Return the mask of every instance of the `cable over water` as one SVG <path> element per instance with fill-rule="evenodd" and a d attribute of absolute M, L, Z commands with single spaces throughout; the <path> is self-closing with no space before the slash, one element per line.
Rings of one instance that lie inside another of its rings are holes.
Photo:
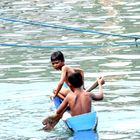
<path fill-rule="evenodd" d="M 105 35 L 112 36 L 124 37 L 128 38 L 135 39 L 135 43 L 139 38 L 140 40 L 140 36 L 132 36 L 128 35 L 116 34 L 111 33 L 101 32 L 94 30 L 84 29 L 71 27 L 58 25 L 51 24 L 38 22 L 33 21 L 21 20 L 16 19 L 4 18 L 0 17 L 0 20 L 3 20 L 11 22 L 16 22 L 26 24 L 38 26 L 52 28 L 57 28 L 66 30 L 70 30 L 80 32 L 86 33 L 84 32 L 88 33 Z"/>
<path fill-rule="evenodd" d="M 123 46 L 136 45 L 140 45 L 140 42 L 137 42 L 137 44 L 134 42 L 127 42 L 129 43 L 115 44 L 102 46 L 88 45 L 89 46 L 83 45 L 77 46 L 79 45 L 75 46 L 77 45 L 73 46 L 75 45 L 71 46 L 73 45 L 69 46 L 71 45 L 67 46 L 69 45 L 63 46 L 38 46 L 40 45 L 37 46 L 33 45 L 29 45 L 15 44 L 4 43 L 0 43 L 0 46 L 9 47 L 18 47 L 33 48 L 76 48 L 74 49 L 83 48 L 92 48 L 96 49 L 108 47 L 119 47 Z"/>

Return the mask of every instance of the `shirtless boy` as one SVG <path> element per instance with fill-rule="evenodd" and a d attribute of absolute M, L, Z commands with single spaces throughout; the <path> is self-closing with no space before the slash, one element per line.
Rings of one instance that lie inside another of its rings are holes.
<path fill-rule="evenodd" d="M 51 57 L 51 61 L 53 68 L 57 70 L 61 70 L 61 77 L 56 88 L 53 90 L 54 96 L 54 97 L 57 96 L 61 98 L 62 99 L 64 99 L 66 95 L 70 92 L 70 89 L 68 87 L 68 76 L 72 73 L 77 72 L 81 73 L 81 74 L 84 78 L 84 71 L 82 69 L 78 68 L 73 68 L 67 65 L 65 65 L 65 61 L 63 53 L 61 51 L 57 51 L 53 53 L 52 53 Z M 96 87 L 93 86 L 88 89 L 87 90 L 87 91 L 91 91 L 91 90 Z M 67 85 L 67 88 L 62 88 L 62 87 L 64 84 Z M 84 88 L 84 83 L 83 86 Z"/>
<path fill-rule="evenodd" d="M 86 91 L 82 86 L 83 86 L 83 78 L 81 74 L 77 72 L 73 73 L 71 73 L 68 77 L 68 86 L 69 86 L 71 90 L 64 99 L 62 103 L 60 105 L 56 111 L 56 114 L 48 119 L 49 118 L 44 119 L 43 124 L 46 125 L 43 129 L 48 129 L 48 123 L 50 123 L 50 120 L 58 122 L 60 118 L 61 118 L 67 107 L 68 105 L 70 108 L 70 112 L 71 116 L 74 116 L 82 114 L 91 112 L 91 100 L 95 100 L 98 101 L 103 99 L 103 94 L 102 85 L 104 84 L 104 80 L 102 78 L 97 80 L 98 81 L 99 89 L 98 94 L 91 93 Z"/>

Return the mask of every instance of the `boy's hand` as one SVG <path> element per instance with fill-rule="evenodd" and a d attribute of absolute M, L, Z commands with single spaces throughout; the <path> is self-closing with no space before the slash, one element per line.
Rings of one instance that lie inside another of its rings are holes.
<path fill-rule="evenodd" d="M 54 97 L 55 96 L 49 96 L 50 100 L 53 101 Z"/>
<path fill-rule="evenodd" d="M 50 116 L 49 116 L 45 118 L 42 122 L 43 125 L 46 125 L 41 129 L 47 131 L 51 131 L 59 121 L 61 119 L 62 115 L 55 114 Z"/>
<path fill-rule="evenodd" d="M 56 92 L 56 90 L 54 88 L 53 91 L 54 95 Z"/>
<path fill-rule="evenodd" d="M 100 84 L 101 85 L 105 84 L 105 82 L 103 78 L 102 77 L 98 79 L 97 78 L 98 86 Z"/>
<path fill-rule="evenodd" d="M 58 94 L 56 94 L 56 89 L 53 89 L 54 97 Z"/>

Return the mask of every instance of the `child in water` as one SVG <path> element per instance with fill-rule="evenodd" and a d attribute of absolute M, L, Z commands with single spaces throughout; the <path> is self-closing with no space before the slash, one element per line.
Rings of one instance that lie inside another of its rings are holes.
<path fill-rule="evenodd" d="M 82 69 L 78 68 L 73 68 L 65 64 L 65 61 L 63 53 L 60 51 L 55 51 L 57 52 L 53 52 L 51 56 L 51 63 L 54 69 L 62 71 L 61 72 L 61 76 L 57 86 L 53 91 L 54 95 L 54 97 L 57 96 L 62 99 L 64 99 L 69 92 L 71 91 L 69 87 L 68 86 L 68 77 L 71 73 L 78 72 L 83 76 L 84 79 L 84 71 Z M 87 88 L 87 91 L 91 91 L 92 90 L 98 86 L 97 80 L 88 90 Z M 83 84 L 83 89 L 84 87 L 84 82 Z"/>
<path fill-rule="evenodd" d="M 95 100 L 98 101 L 103 99 L 103 94 L 102 85 L 104 84 L 104 80 L 101 78 L 97 80 L 99 87 L 99 89 L 98 94 L 91 93 L 86 91 L 83 87 L 83 78 L 81 74 L 82 73 L 74 72 L 70 74 L 69 75 L 67 78 L 67 83 L 71 90 L 64 99 L 62 103 L 60 105 L 56 111 L 56 112 L 53 116 L 47 117 L 47 118 L 43 120 L 42 124 L 46 126 L 42 129 L 46 130 L 51 129 L 56 125 L 63 115 L 68 105 L 70 108 L 70 112 L 71 116 L 75 116 L 80 115 L 82 114 L 91 112 L 91 100 Z"/>

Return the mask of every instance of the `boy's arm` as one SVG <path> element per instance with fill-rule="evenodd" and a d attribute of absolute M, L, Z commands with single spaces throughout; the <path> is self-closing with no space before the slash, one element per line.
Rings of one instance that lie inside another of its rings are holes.
<path fill-rule="evenodd" d="M 66 96 L 63 101 L 60 105 L 56 111 L 56 114 L 59 115 L 64 113 L 68 105 L 69 96 Z"/>
<path fill-rule="evenodd" d="M 102 85 L 104 84 L 104 80 L 102 79 L 98 79 L 98 85 L 99 89 L 98 94 L 96 94 L 90 93 L 90 95 L 92 99 L 92 100 L 96 100 L 96 101 L 104 99 L 103 98 L 103 90 Z"/>
<path fill-rule="evenodd" d="M 64 67 L 63 69 L 62 67 L 60 80 L 59 82 L 56 89 L 54 91 L 55 96 L 57 96 L 57 95 L 61 89 L 65 80 L 66 76 L 66 68 Z"/>
<path fill-rule="evenodd" d="M 43 125 L 46 125 L 41 129 L 44 130 L 51 131 L 59 121 L 62 117 L 64 112 L 65 112 L 66 109 L 68 104 L 68 101 L 67 96 L 62 103 L 60 105 L 58 109 L 57 109 L 55 114 L 47 117 L 42 121 Z"/>

